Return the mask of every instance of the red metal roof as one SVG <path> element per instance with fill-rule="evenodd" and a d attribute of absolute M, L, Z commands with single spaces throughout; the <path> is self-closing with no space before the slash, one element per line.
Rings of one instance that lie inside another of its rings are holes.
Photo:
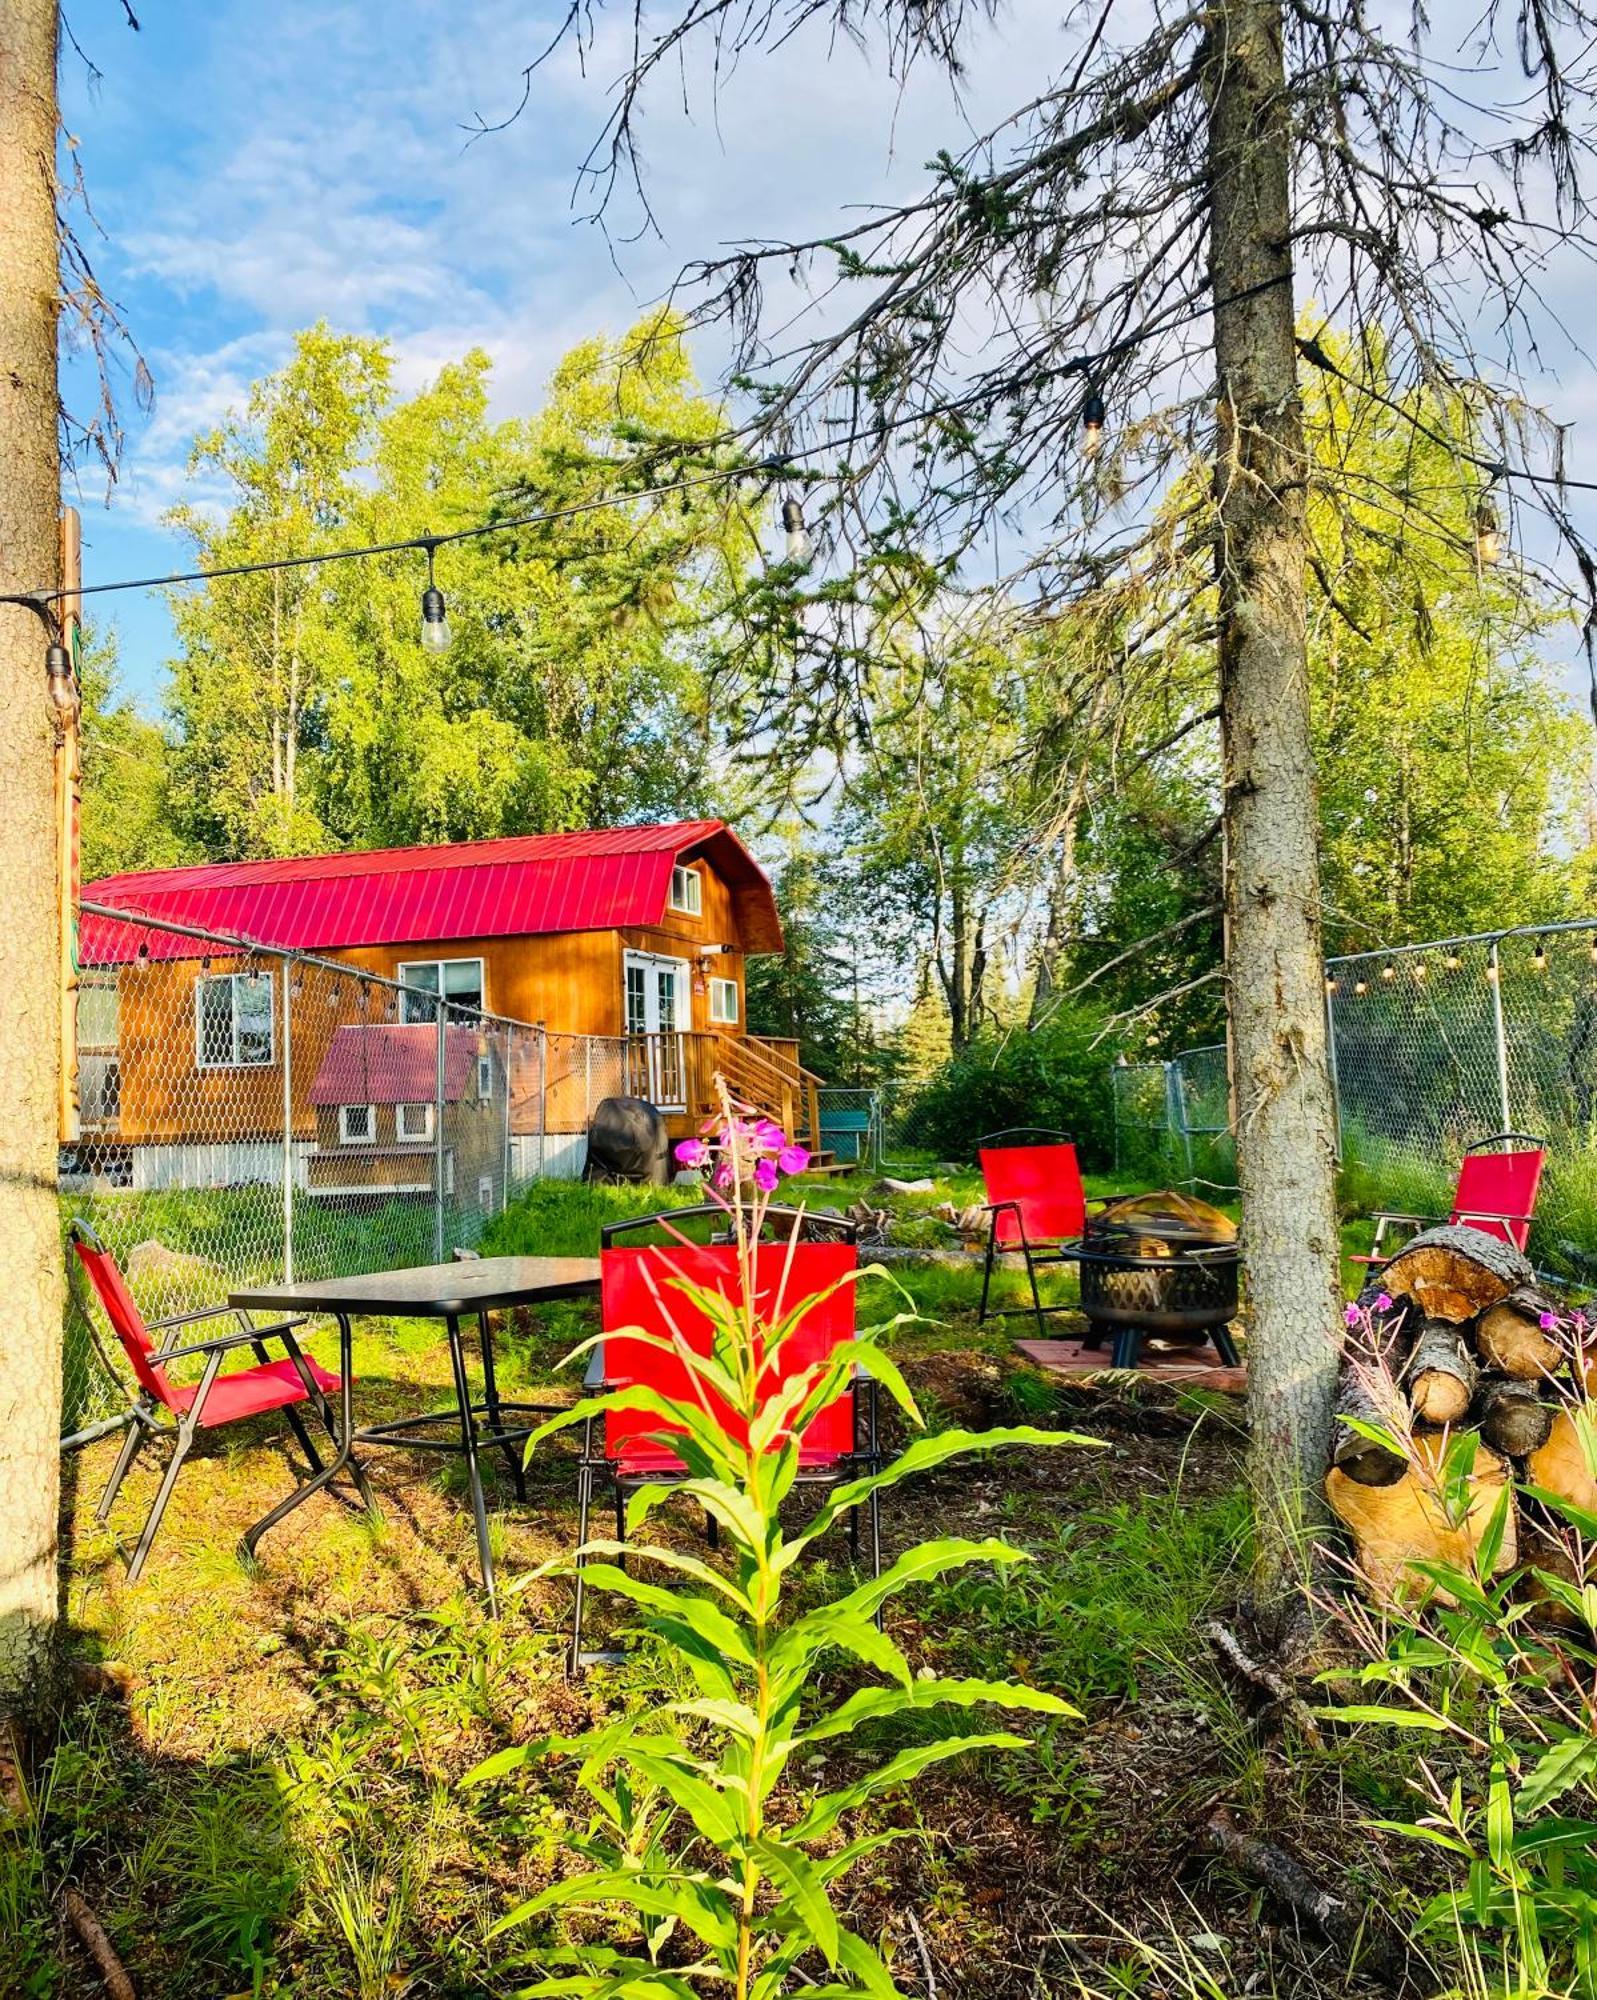
<path fill-rule="evenodd" d="M 351 1024 L 337 1027 L 311 1087 L 310 1100 L 316 1106 L 435 1102 L 438 1030 L 435 1025 Z M 479 1050 L 479 1035 L 461 1028 L 445 1028 L 445 1103 L 459 1102 L 464 1096 Z"/>
<path fill-rule="evenodd" d="M 665 916 L 673 864 L 703 856 L 731 887 L 743 947 L 755 953 L 781 950 L 781 928 L 769 882 L 735 834 L 718 819 L 661 825 L 526 836 L 461 844 L 228 863 L 115 875 L 84 885 L 83 900 L 273 948 L 306 951 L 655 925 Z M 80 926 L 80 959 L 86 965 L 118 964 L 140 955 L 161 958 L 196 956 L 194 941 L 151 930 L 134 935 L 126 925 L 85 913 Z"/>

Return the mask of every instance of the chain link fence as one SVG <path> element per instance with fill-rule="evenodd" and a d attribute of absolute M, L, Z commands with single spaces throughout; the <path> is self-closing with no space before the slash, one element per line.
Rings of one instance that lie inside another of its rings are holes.
<path fill-rule="evenodd" d="M 1334 958 L 1326 964 L 1326 995 L 1337 1106 L 1343 1201 L 1353 1214 L 1384 1208 L 1423 1214 L 1447 1213 L 1464 1147 L 1496 1133 L 1516 1132 L 1544 1139 L 1549 1149 L 1531 1248 L 1538 1264 L 1557 1269 L 1597 1267 L 1597 918 Z M 1123 1175 L 1234 1190 L 1226 1052 L 1221 1045 L 1185 1051 L 1168 1062 L 1121 1065 L 1113 1071 L 1117 1171 Z"/>
<path fill-rule="evenodd" d="M 636 1087 L 636 1052 L 625 1039 L 561 1034 L 491 1014 L 438 990 L 438 967 L 408 967 L 404 982 L 328 959 L 289 953 L 88 904 L 80 921 L 77 1013 L 77 1135 L 61 1148 L 60 1187 L 63 1227 L 74 1215 L 88 1221 L 122 1265 L 139 1306 L 150 1319 L 221 1301 L 230 1287 L 276 1277 L 313 1278 L 437 1261 L 478 1242 L 492 1218 L 533 1178 L 581 1173 L 589 1120 L 598 1101 Z M 73 1443 L 120 1422 L 127 1410 L 126 1372 L 72 1260 L 65 1343 L 64 1430 Z"/>
<path fill-rule="evenodd" d="M 1338 1101 L 1344 1192 L 1350 1205 L 1446 1213 L 1464 1146 L 1494 1133 L 1516 1131 L 1546 1139 L 1548 1154 L 1532 1248 L 1538 1262 L 1566 1268 L 1597 1256 L 1597 919 L 1337 958 L 1327 965 L 1327 996 Z"/>
<path fill-rule="evenodd" d="M 1225 1196 L 1235 1193 L 1235 1159 L 1231 1133 L 1229 1076 L 1226 1047 L 1221 1043 L 1188 1050 L 1167 1061 L 1117 1064 L 1112 1071 L 1116 1175 L 1125 1179 L 1184 1186 Z"/>

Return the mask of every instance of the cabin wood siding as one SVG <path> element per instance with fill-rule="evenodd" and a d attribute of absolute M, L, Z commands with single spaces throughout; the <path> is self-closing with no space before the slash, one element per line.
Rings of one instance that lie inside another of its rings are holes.
<path fill-rule="evenodd" d="M 726 1035 L 745 1034 L 744 956 L 730 890 L 703 859 L 692 863 L 702 880 L 700 915 L 672 911 L 655 927 L 350 947 L 320 955 L 352 969 L 396 979 L 400 964 L 424 960 L 481 959 L 487 1011 L 549 1030 L 549 1076 L 544 1086 L 532 1037 L 513 1037 L 508 1061 L 512 1132 L 536 1131 L 541 1111 L 548 1130 L 582 1129 L 585 1092 L 596 1079 L 581 1050 L 559 1038 L 577 1036 L 620 1037 L 624 1032 L 623 961 L 628 949 L 688 960 L 691 1028 Z M 116 1136 L 128 1145 L 247 1141 L 281 1136 L 283 1112 L 282 1043 L 283 961 L 266 953 L 256 963 L 271 976 L 274 1030 L 271 1064 L 201 1068 L 197 1057 L 196 988 L 201 978 L 241 969 L 242 961 L 152 960 L 123 965 L 118 972 L 120 1099 Z M 317 1118 L 308 1096 L 336 1027 L 391 1018 L 387 991 L 369 988 L 369 1013 L 336 976 L 310 970 L 292 1006 L 292 1127 L 295 1140 L 317 1139 Z M 738 988 L 738 1023 L 710 1022 L 709 981 L 731 979 Z M 627 1087 L 608 1051 L 594 1054 L 619 1072 L 600 1095 Z"/>

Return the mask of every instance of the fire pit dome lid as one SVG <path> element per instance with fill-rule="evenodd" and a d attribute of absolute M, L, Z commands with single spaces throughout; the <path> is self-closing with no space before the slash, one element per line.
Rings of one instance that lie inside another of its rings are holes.
<path fill-rule="evenodd" d="M 1127 1233 L 1172 1239 L 1183 1244 L 1225 1245 L 1237 1242 L 1237 1225 L 1218 1208 L 1178 1190 L 1167 1189 L 1116 1198 L 1107 1204 L 1095 1220 L 1093 1233 Z"/>

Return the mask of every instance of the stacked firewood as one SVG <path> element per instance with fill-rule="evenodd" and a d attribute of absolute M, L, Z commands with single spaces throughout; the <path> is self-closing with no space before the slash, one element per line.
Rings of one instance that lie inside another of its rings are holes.
<path fill-rule="evenodd" d="M 1363 1295 L 1344 1342 L 1336 1433 L 1326 1489 L 1332 1508 L 1351 1532 L 1361 1573 L 1378 1596 L 1416 1586 L 1410 1563 L 1430 1560 L 1469 1569 L 1502 1492 L 1517 1480 L 1597 1511 L 1597 1486 L 1572 1413 L 1597 1394 L 1597 1362 L 1574 1341 L 1557 1304 L 1537 1287 L 1531 1265 L 1516 1247 L 1479 1229 L 1448 1225 L 1418 1234 L 1390 1261 Z M 1532 1518 L 1523 1519 L 1512 1495 L 1494 1574 L 1527 1560 L 1563 1566 Z M 1444 1504 L 1439 1473 L 1449 1441 L 1467 1427 L 1478 1434 L 1466 1508 Z M 1362 1421 L 1407 1445 L 1399 1451 L 1356 1426 Z"/>

